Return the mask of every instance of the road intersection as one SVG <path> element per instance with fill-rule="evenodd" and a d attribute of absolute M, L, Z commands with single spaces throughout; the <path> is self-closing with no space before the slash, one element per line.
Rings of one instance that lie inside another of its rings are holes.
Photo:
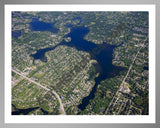
<path fill-rule="evenodd" d="M 12 71 L 17 74 L 24 78 L 25 79 L 37 85 L 38 86 L 39 86 L 44 89 L 51 92 L 55 95 L 58 100 L 60 104 L 60 106 L 59 110 L 61 114 L 62 115 L 66 115 L 63 105 L 62 101 L 61 101 L 60 97 L 54 90 L 48 89 L 48 88 L 44 86 L 39 83 L 38 83 L 30 78 L 27 77 L 21 73 L 20 73 L 14 69 L 12 67 Z"/>

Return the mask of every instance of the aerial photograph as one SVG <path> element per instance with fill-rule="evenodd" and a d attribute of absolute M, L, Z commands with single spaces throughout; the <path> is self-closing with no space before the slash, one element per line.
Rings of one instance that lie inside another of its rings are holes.
<path fill-rule="evenodd" d="M 149 13 L 146 11 L 12 11 L 11 18 L 12 22 L 11 26 L 12 39 L 11 58 L 12 56 L 11 73 L 11 115 L 94 115 L 149 115 Z"/>

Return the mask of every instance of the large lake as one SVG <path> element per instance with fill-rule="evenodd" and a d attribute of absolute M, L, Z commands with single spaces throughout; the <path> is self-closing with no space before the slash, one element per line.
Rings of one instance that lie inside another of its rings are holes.
<path fill-rule="evenodd" d="M 95 78 L 95 84 L 92 90 L 88 96 L 83 98 L 82 103 L 78 105 L 78 108 L 82 110 L 84 110 L 89 103 L 89 101 L 95 97 L 95 92 L 99 83 L 104 80 L 108 78 L 114 77 L 117 75 L 119 75 L 120 71 L 124 70 L 124 68 L 115 66 L 112 63 L 113 56 L 112 56 L 114 48 L 118 46 L 110 45 L 106 45 L 106 41 L 102 44 L 95 44 L 92 42 L 88 41 L 84 39 L 85 35 L 89 33 L 89 29 L 86 27 L 80 26 L 76 27 L 76 26 L 69 25 L 66 27 L 70 27 L 71 28 L 71 32 L 64 37 L 71 37 L 71 41 L 69 42 L 65 42 L 64 40 L 57 45 L 53 47 L 49 47 L 44 49 L 41 49 L 37 50 L 37 53 L 30 55 L 35 59 L 39 59 L 42 61 L 47 62 L 47 57 L 46 59 L 45 52 L 47 52 L 53 50 L 57 47 L 61 45 L 64 45 L 69 47 L 73 47 L 77 49 L 77 50 L 84 51 L 90 53 L 90 54 L 92 58 L 93 59 L 97 60 L 98 64 L 96 66 L 97 71 L 95 72 L 99 73 L 99 76 Z M 31 27 L 30 27 L 32 31 L 50 31 L 56 33 L 55 29 L 53 26 L 54 22 L 53 24 L 41 22 L 34 18 L 30 24 Z M 100 50 L 100 52 L 93 52 L 95 48 L 99 48 Z"/>
<path fill-rule="evenodd" d="M 55 28 L 54 26 L 56 22 L 52 23 L 46 23 L 42 21 L 38 21 L 40 20 L 37 18 L 33 18 L 29 25 L 31 26 L 29 28 L 33 31 L 47 31 L 45 30 L 50 31 L 53 33 L 57 33 L 59 29 Z"/>

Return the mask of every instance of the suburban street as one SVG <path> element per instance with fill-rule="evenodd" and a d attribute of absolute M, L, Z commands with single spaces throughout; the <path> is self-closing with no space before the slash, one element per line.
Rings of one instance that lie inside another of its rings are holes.
<path fill-rule="evenodd" d="M 61 114 L 62 115 L 66 115 L 62 102 L 58 94 L 53 90 L 51 90 L 44 86 L 39 83 L 38 83 L 30 78 L 29 78 L 22 74 L 18 72 L 14 69 L 12 69 L 13 72 L 19 75 L 25 79 L 35 84 L 48 91 L 52 91 L 52 92 L 56 97 L 58 100 L 60 104 L 60 106 L 59 110 Z"/>
<path fill-rule="evenodd" d="M 119 98 L 121 95 L 122 94 L 118 92 L 122 90 L 120 89 L 122 89 L 126 79 L 128 76 L 130 72 L 130 70 L 131 70 L 134 63 L 141 49 L 144 45 L 144 43 L 139 49 L 132 62 L 128 70 L 126 75 L 120 85 L 120 86 L 115 95 L 112 99 L 108 107 L 109 108 L 107 108 L 105 113 L 107 114 L 108 111 L 110 106 L 112 105 L 115 98 L 116 95 L 117 97 L 117 94 Z M 117 98 L 117 100 L 118 100 L 118 99 Z M 119 109 L 119 111 L 120 111 L 120 110 Z"/>

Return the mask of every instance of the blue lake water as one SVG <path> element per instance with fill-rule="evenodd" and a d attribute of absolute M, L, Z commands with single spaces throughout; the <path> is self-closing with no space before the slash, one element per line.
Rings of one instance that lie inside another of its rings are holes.
<path fill-rule="evenodd" d="M 79 17 L 79 16 L 74 18 L 73 17 L 72 21 L 77 20 L 79 20 L 78 26 L 79 25 L 83 22 L 82 21 L 81 17 Z"/>
<path fill-rule="evenodd" d="M 19 38 L 17 37 L 21 36 L 21 30 L 15 30 L 17 31 L 12 31 L 12 37 Z"/>
<path fill-rule="evenodd" d="M 55 28 L 54 26 L 56 22 L 52 23 L 46 23 L 41 21 L 40 22 L 38 18 L 33 18 L 29 25 L 30 25 L 30 29 L 33 31 L 49 31 L 53 33 L 57 33 L 59 29 Z"/>
<path fill-rule="evenodd" d="M 106 42 L 102 43 L 104 44 L 95 44 L 92 42 L 88 41 L 84 39 L 84 36 L 89 33 L 89 29 L 85 27 L 81 26 L 77 27 L 70 25 L 67 26 L 71 28 L 71 32 L 64 37 L 71 37 L 71 41 L 69 42 L 65 42 L 64 40 L 57 45 L 56 46 L 37 50 L 37 53 L 30 55 L 35 59 L 39 59 L 44 62 L 47 62 L 47 57 L 45 57 L 45 52 L 47 52 L 53 50 L 57 47 L 61 45 L 64 45 L 69 47 L 73 47 L 80 51 L 84 51 L 90 53 L 90 54 L 92 58 L 93 59 L 97 60 L 98 64 L 96 66 L 97 71 L 95 72 L 99 73 L 99 76 L 95 78 L 95 84 L 92 90 L 88 96 L 83 98 L 82 103 L 78 105 L 78 108 L 82 110 L 84 110 L 89 103 L 89 101 L 95 97 L 95 92 L 99 83 L 104 80 L 108 78 L 114 77 L 117 75 L 119 75 L 120 71 L 122 71 L 126 68 L 114 66 L 112 63 L 113 56 L 112 56 L 114 48 L 117 47 L 117 46 L 106 44 Z M 51 24 L 45 23 L 44 22 L 42 28 L 39 28 L 42 26 L 35 25 L 31 25 L 34 23 L 32 22 L 31 21 L 30 25 L 33 26 L 31 30 L 33 31 L 38 30 L 42 30 L 42 31 L 50 29 L 48 26 Z M 93 51 L 95 50 L 93 49 L 98 49 L 99 51 L 98 53 Z M 42 23 L 38 23 L 39 25 Z M 37 26 L 38 28 L 35 27 Z M 36 22 L 38 22 L 37 20 Z"/>

